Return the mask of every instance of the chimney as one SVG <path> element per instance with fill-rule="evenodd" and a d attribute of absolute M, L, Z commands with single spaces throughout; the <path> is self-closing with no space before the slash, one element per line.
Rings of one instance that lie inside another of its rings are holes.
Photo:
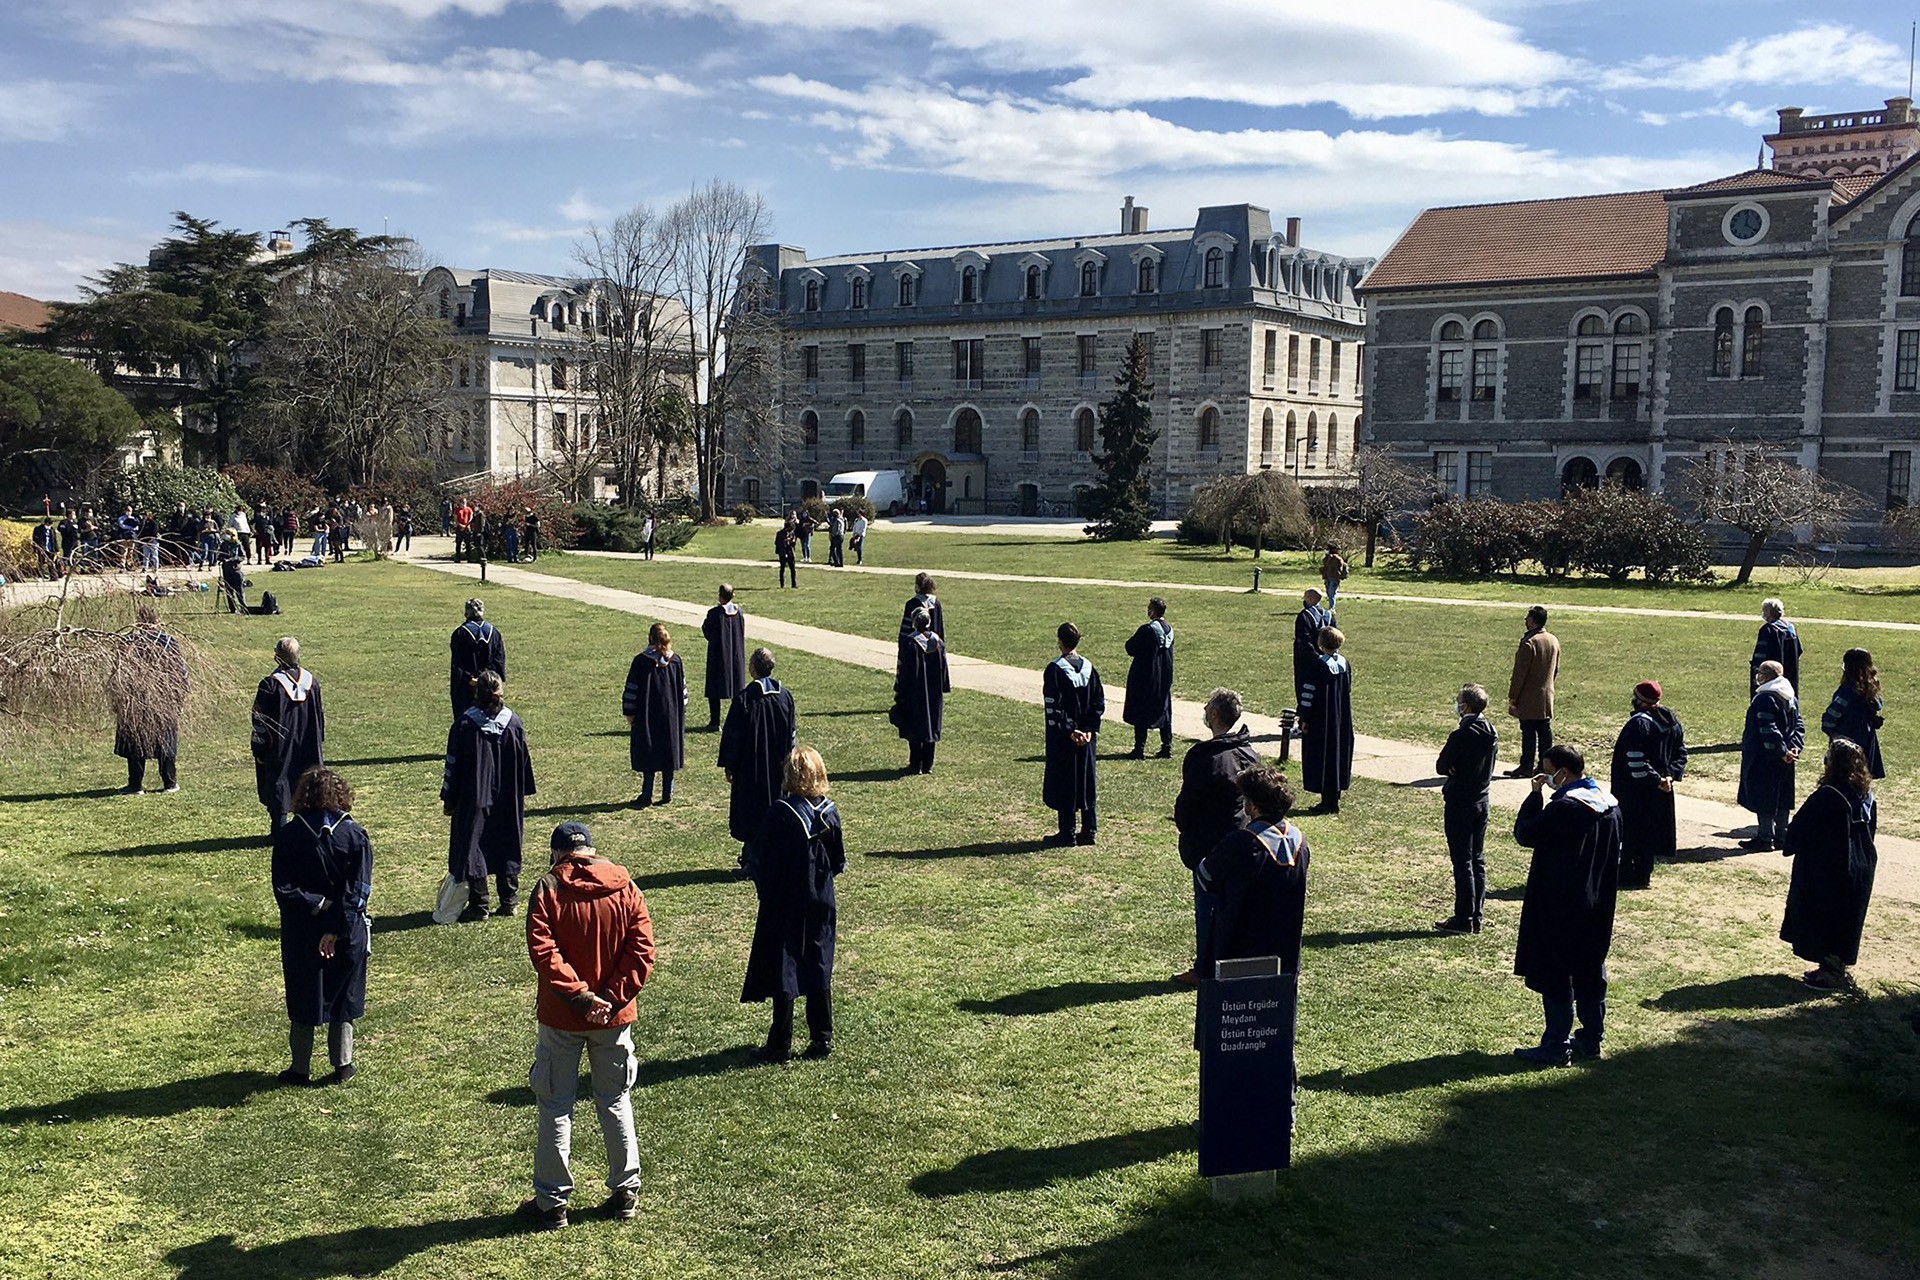
<path fill-rule="evenodd" d="M 1286 218 L 1285 229 L 1285 241 L 1291 247 L 1299 248 L 1301 241 L 1301 218 L 1296 216 Z"/>
<path fill-rule="evenodd" d="M 1803 108 L 1795 107 L 1777 109 L 1778 125 L 1777 132 L 1782 134 L 1799 130 L 1802 125 Z"/>
<path fill-rule="evenodd" d="M 1134 208 L 1135 204 L 1133 195 L 1128 195 L 1124 198 L 1121 213 L 1120 233 L 1124 235 L 1134 233 Z"/>

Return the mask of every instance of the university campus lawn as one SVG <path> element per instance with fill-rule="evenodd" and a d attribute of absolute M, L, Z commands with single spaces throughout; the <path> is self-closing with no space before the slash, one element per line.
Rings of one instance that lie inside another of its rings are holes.
<path fill-rule="evenodd" d="M 1872 997 L 1850 1005 L 1806 998 L 1775 932 L 1784 879 L 1731 864 L 1683 862 L 1622 903 L 1607 1062 L 1558 1073 L 1513 1073 L 1506 1050 L 1537 1033 L 1538 1005 L 1507 972 L 1525 862 L 1495 821 L 1492 927 L 1476 941 L 1425 933 L 1448 895 L 1431 797 L 1363 784 L 1339 820 L 1315 819 L 1299 1057 L 1303 1080 L 1297 1156 L 1274 1205 L 1217 1208 L 1193 1175 L 1191 998 L 1163 981 L 1189 954 L 1191 908 L 1166 821 L 1177 773 L 1170 763 L 1104 763 L 1102 843 L 1094 849 L 1039 850 L 1038 712 L 982 695 L 955 695 L 938 772 L 900 779 L 884 675 L 791 653 L 780 668 L 799 696 L 803 739 L 823 747 L 848 828 L 834 1058 L 780 1070 L 747 1065 L 766 1010 L 735 1003 L 753 907 L 734 880 L 712 737 L 690 736 L 691 767 L 670 809 L 633 812 L 616 700 L 637 620 L 492 586 L 487 610 L 509 636 L 512 702 L 527 720 L 541 786 L 530 831 L 581 816 L 649 894 L 662 964 L 640 1003 L 637 1112 L 646 1180 L 637 1221 L 528 1237 L 506 1215 L 528 1188 L 532 988 L 518 921 L 435 927 L 425 917 L 445 856 L 437 798 L 446 637 L 470 584 L 398 565 L 357 564 L 275 580 L 285 618 L 176 620 L 216 652 L 230 679 L 217 713 L 187 739 L 180 795 L 111 798 L 122 776 L 107 731 L 12 756 L 0 800 L 0 1274 L 220 1277 L 615 1275 L 1208 1277 L 1230 1275 L 1893 1275 L 1920 1256 L 1910 1194 L 1920 1170 L 1909 1126 L 1850 1084 L 1840 1064 L 1851 1029 L 1897 999 L 1878 984 L 1917 976 L 1913 908 L 1877 902 L 1865 946 Z M 245 746 L 246 695 L 281 631 L 298 633 L 327 693 L 331 756 L 355 785 L 376 849 L 376 949 L 354 1083 L 311 1093 L 270 1087 L 285 1053 L 274 916 Z M 589 1106 L 575 1124 L 581 1205 L 597 1204 L 603 1166 Z M 1052 616 L 1038 588 L 1023 612 Z"/>
<path fill-rule="evenodd" d="M 1603 772 L 1635 682 L 1658 678 L 1698 752 L 1689 765 L 1689 792 L 1731 804 L 1735 798 L 1749 659 L 1758 620 L 1603 615 L 1564 610 L 1549 619 L 1564 648 L 1556 709 L 1556 736 L 1581 746 Z M 1509 765 L 1517 760 L 1517 722 L 1500 715 L 1524 612 L 1521 607 L 1478 607 L 1352 598 L 1338 608 L 1355 672 L 1356 725 L 1363 734 L 1439 745 L 1453 725 L 1452 694 L 1466 681 L 1482 682 L 1492 695 Z M 1117 704 L 1128 666 L 1122 643 L 1144 619 L 1145 588 L 1050 587 L 950 577 L 939 582 L 953 652 L 1036 669 L 1053 653 L 1053 628 L 1070 616 L 1087 635 L 1082 648 L 1099 666 Z M 597 556 L 543 556 L 537 570 L 687 601 L 710 601 L 716 581 L 730 578 L 749 612 L 867 635 L 892 635 L 912 585 L 908 579 L 804 566 L 801 590 L 778 590 L 771 561 L 758 568 L 713 566 L 664 555 L 651 563 Z M 1265 578 L 1262 593 L 1166 592 L 1177 639 L 1176 680 L 1180 695 L 1200 700 L 1217 684 L 1238 688 L 1255 710 L 1273 713 L 1292 704 L 1290 641 L 1301 588 L 1317 580 L 1296 555 Z M 1904 708 L 1905 692 L 1920 687 L 1920 632 L 1852 628 L 1818 621 L 1862 603 L 1887 611 L 1889 600 L 1827 592 L 1804 598 L 1772 583 L 1788 600 L 1806 643 L 1802 688 L 1813 754 L 1825 748 L 1817 724 L 1840 675 L 1840 653 L 1854 644 L 1872 649 L 1889 695 L 1883 746 L 1893 771 L 1883 786 L 1882 830 L 1920 837 L 1920 778 L 1906 763 L 1920 759 L 1920 718 Z M 1072 540 L 1037 538 L 1017 546 L 1009 540 L 896 531 L 871 563 L 942 569 L 1112 579 L 1089 554 L 1110 550 L 1118 563 L 1148 580 L 1170 581 L 1170 568 L 1203 566 L 1192 551 L 1163 543 L 1104 548 Z M 1730 597 L 1722 591 L 1704 602 L 1680 588 L 1610 588 L 1620 599 L 1649 607 L 1725 610 L 1756 602 L 1769 587 Z M 1363 569 L 1348 584 L 1357 592 L 1481 597 L 1479 584 L 1383 584 Z M 700 533 L 688 554 L 731 555 L 740 534 L 729 528 Z M 1554 584 L 1515 599 L 1612 604 Z M 1916 614 L 1910 597 L 1890 609 L 1904 622 Z M 815 537 L 816 558 L 824 563 L 824 537 Z M 1242 571 L 1251 564 L 1244 552 L 1233 563 Z"/>

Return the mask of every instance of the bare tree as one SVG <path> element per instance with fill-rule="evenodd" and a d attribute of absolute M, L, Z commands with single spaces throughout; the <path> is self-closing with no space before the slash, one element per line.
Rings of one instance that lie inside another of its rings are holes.
<path fill-rule="evenodd" d="M 1365 566 L 1373 567 L 1380 525 L 1422 508 L 1437 493 L 1437 486 L 1430 476 L 1401 462 L 1380 447 L 1369 445 L 1355 451 L 1351 464 L 1356 483 L 1351 491 L 1351 512 L 1366 527 Z"/>
<path fill-rule="evenodd" d="M 1815 543 L 1842 536 L 1849 518 L 1861 501 L 1859 494 L 1785 458 L 1755 449 L 1742 450 L 1728 444 L 1701 457 L 1678 462 L 1668 489 L 1705 521 L 1727 525 L 1746 535 L 1746 544 L 1734 584 L 1746 584 L 1766 543 L 1778 536 L 1803 530 Z"/>
<path fill-rule="evenodd" d="M 775 321 L 752 294 L 747 277 L 748 250 L 767 236 L 768 214 L 763 197 L 717 178 L 674 204 L 665 217 L 665 239 L 673 246 L 673 283 L 689 324 L 695 373 L 690 401 L 691 436 L 701 520 L 711 520 L 717 512 L 716 490 L 730 460 L 744 450 L 775 447 L 779 429 L 772 391 L 780 351 Z"/>

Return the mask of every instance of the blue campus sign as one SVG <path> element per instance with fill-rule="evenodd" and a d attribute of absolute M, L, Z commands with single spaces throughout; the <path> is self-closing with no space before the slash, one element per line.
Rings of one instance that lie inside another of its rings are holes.
<path fill-rule="evenodd" d="M 1297 975 L 1272 972 L 1278 963 L 1268 960 L 1269 972 L 1240 977 L 1224 977 L 1203 982 L 1199 993 L 1200 1025 L 1199 1171 L 1202 1177 L 1217 1177 L 1289 1167 L 1294 1110 Z"/>

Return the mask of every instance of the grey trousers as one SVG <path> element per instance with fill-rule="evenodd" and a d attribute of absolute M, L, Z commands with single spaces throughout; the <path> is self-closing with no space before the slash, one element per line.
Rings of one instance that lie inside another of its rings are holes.
<path fill-rule="evenodd" d="M 537 1203 L 544 1209 L 566 1205 L 574 1188 L 570 1166 L 572 1115 L 579 1085 L 579 1064 L 583 1051 L 589 1060 L 593 1097 L 607 1151 L 609 1191 L 639 1188 L 640 1168 L 629 1093 L 638 1070 L 629 1026 L 574 1033 L 540 1025 L 529 1082 L 537 1102 L 538 1121 L 533 1183 Z"/>

